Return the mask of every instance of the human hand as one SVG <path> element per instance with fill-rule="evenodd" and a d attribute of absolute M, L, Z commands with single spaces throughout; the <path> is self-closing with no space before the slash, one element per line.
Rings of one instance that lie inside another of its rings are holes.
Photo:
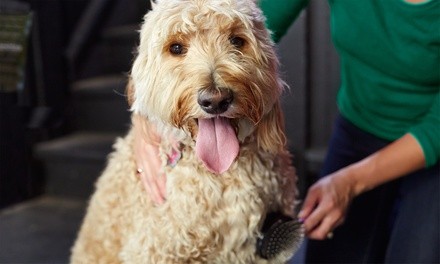
<path fill-rule="evenodd" d="M 156 134 L 155 129 L 151 124 L 147 124 L 140 116 L 134 114 L 133 118 L 134 140 L 134 149 L 135 159 L 138 170 L 137 172 L 142 182 L 147 193 L 155 204 L 159 205 L 164 203 L 166 196 L 166 175 L 161 170 L 161 163 L 158 146 L 161 140 L 161 138 Z"/>
<path fill-rule="evenodd" d="M 304 224 L 307 235 L 312 239 L 325 239 L 331 232 L 334 228 L 343 223 L 347 209 L 353 198 L 358 195 L 364 192 L 372 189 L 382 184 L 403 176 L 424 167 L 426 163 L 423 151 L 417 139 L 408 133 L 379 151 L 351 165 L 323 178 L 313 185 L 309 190 L 302 209 L 298 216 L 299 218 L 304 220 Z"/>
<path fill-rule="evenodd" d="M 333 230 L 344 222 L 346 212 L 351 202 L 355 195 L 354 188 L 354 184 L 350 176 L 349 169 L 343 169 L 321 179 L 309 188 L 308 192 L 301 211 L 299 212 L 298 217 L 304 221 L 305 232 L 310 239 L 322 240 L 327 238 L 331 238 Z"/>

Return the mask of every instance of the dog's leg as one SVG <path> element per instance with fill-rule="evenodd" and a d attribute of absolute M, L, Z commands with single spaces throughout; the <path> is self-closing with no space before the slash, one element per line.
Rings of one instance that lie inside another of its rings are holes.
<path fill-rule="evenodd" d="M 111 220 L 112 216 L 107 215 L 110 210 L 107 205 L 102 205 L 97 202 L 103 194 L 96 193 L 92 199 L 78 237 L 72 250 L 71 262 L 72 264 L 95 263 L 119 263 L 118 258 L 118 254 L 120 250 L 120 243 L 117 230 L 107 230 L 107 227 L 117 225 Z"/>
<path fill-rule="evenodd" d="M 116 150 L 111 155 L 108 165 L 96 184 L 96 191 L 92 197 L 83 223 L 78 237 L 72 250 L 71 263 L 77 264 L 92 263 L 120 263 L 119 254 L 121 250 L 121 246 L 125 241 L 124 234 L 131 232 L 128 229 L 132 226 L 129 222 L 131 218 L 127 216 L 127 206 L 131 210 L 137 210 L 131 206 L 137 202 L 135 193 L 141 188 L 135 175 L 135 165 L 132 157 L 131 146 L 131 136 L 130 134 L 124 139 L 119 139 L 115 145 Z"/>

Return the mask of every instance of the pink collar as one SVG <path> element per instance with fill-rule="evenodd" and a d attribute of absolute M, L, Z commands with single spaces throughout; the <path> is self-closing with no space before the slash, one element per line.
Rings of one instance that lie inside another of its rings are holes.
<path fill-rule="evenodd" d="M 173 147 L 170 154 L 167 154 L 167 166 L 174 167 L 175 167 L 181 158 L 182 156 L 181 146 L 180 146 L 176 148 Z"/>

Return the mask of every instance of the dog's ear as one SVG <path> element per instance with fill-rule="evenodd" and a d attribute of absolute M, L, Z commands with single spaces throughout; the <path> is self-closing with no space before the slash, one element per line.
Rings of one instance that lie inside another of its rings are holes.
<path fill-rule="evenodd" d="M 286 144 L 286 136 L 284 130 L 284 117 L 282 113 L 281 106 L 279 101 L 277 101 L 269 113 L 265 115 L 259 123 L 256 130 L 256 134 L 258 146 L 264 150 L 273 153 L 278 153 L 283 150 Z"/>
<path fill-rule="evenodd" d="M 134 90 L 135 90 L 133 81 L 131 77 L 129 77 L 128 80 L 128 82 L 126 86 L 126 96 L 129 106 L 131 107 L 134 101 Z"/>

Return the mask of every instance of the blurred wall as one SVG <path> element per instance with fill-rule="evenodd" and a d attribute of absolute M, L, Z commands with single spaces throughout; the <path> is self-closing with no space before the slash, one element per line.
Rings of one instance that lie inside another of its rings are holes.
<path fill-rule="evenodd" d="M 303 195 L 305 190 L 314 180 L 320 168 L 330 134 L 333 120 L 336 115 L 336 92 L 339 85 L 339 69 L 338 58 L 331 40 L 329 26 L 329 7 L 327 1 L 319 0 L 310 0 L 309 6 L 303 11 L 279 44 L 278 51 L 282 66 L 282 72 L 290 87 L 283 97 L 283 103 L 290 150 L 294 153 L 294 160 L 300 179 L 299 186 Z"/>

